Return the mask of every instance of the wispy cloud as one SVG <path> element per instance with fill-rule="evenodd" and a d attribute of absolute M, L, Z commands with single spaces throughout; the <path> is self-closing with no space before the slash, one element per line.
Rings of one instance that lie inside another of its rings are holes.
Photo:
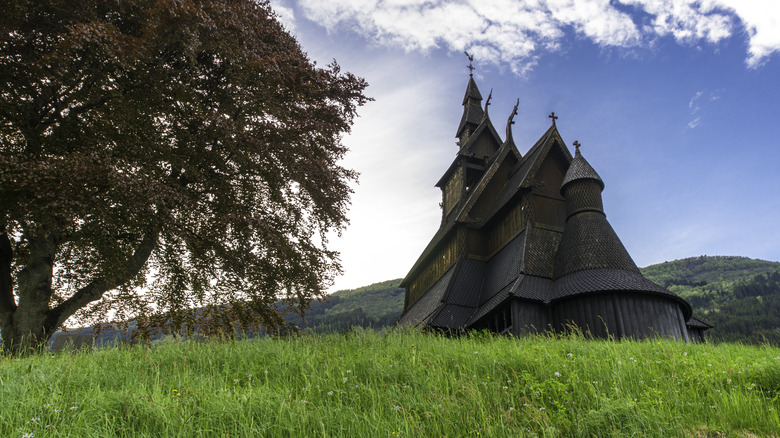
<path fill-rule="evenodd" d="M 689 104 L 689 108 L 691 109 L 691 113 L 694 114 L 700 109 L 700 107 L 697 102 L 701 97 L 704 93 L 704 91 L 703 90 L 695 93 L 693 97 L 690 99 Z"/>
<path fill-rule="evenodd" d="M 481 61 L 509 67 L 518 75 L 533 68 L 543 52 L 560 50 L 563 38 L 571 32 L 600 46 L 628 48 L 649 46 L 654 38 L 671 37 L 682 44 L 714 44 L 743 32 L 747 37 L 748 46 L 746 62 L 749 67 L 757 67 L 771 54 L 780 50 L 780 2 L 760 0 L 499 0 L 427 0 L 298 0 L 298 5 L 306 18 L 322 25 L 330 31 L 345 28 L 355 31 L 377 44 L 398 46 L 408 51 L 426 51 L 439 48 L 456 52 L 467 50 L 474 53 Z"/>
<path fill-rule="evenodd" d="M 697 91 L 690 99 L 688 105 L 690 110 L 690 114 L 692 118 L 687 125 L 691 130 L 699 126 L 702 122 L 702 116 L 699 114 L 702 108 L 703 100 L 705 104 L 708 102 L 713 102 L 719 100 L 725 89 L 721 88 L 711 92 L 704 90 Z"/>

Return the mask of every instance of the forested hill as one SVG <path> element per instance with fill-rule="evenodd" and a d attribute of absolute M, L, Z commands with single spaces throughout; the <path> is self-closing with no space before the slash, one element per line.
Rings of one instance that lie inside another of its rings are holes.
<path fill-rule="evenodd" d="M 301 328 L 319 332 L 341 331 L 353 326 L 380 328 L 392 326 L 403 310 L 404 290 L 398 287 L 402 279 L 397 279 L 378 283 L 352 290 L 346 290 L 333 293 L 324 301 L 311 303 L 312 309 L 306 312 L 305 319 L 293 314 L 284 315 L 287 321 Z"/>
<path fill-rule="evenodd" d="M 712 339 L 722 341 L 762 342 L 766 340 L 780 345 L 780 263 L 739 257 L 717 256 L 701 256 L 652 265 L 641 270 L 646 277 L 683 297 L 691 303 L 697 316 L 715 325 L 708 333 Z M 378 283 L 354 290 L 340 291 L 330 295 L 327 301 L 313 304 L 305 319 L 292 315 L 287 316 L 288 321 L 297 325 L 317 332 L 342 330 L 352 326 L 382 328 L 393 324 L 402 311 L 404 294 L 398 287 L 400 279 Z"/>
<path fill-rule="evenodd" d="M 741 257 L 719 256 L 699 256 L 649 266 L 641 270 L 646 277 L 683 297 L 692 305 L 695 314 L 716 327 L 708 332 L 712 340 L 729 341 L 758 342 L 769 341 L 775 344 L 780 344 L 780 263 Z"/>

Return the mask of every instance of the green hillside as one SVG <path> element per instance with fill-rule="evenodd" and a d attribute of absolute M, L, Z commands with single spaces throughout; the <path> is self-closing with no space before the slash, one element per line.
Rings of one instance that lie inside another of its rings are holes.
<path fill-rule="evenodd" d="M 648 266 L 641 270 L 646 277 L 678 294 L 690 302 L 696 315 L 717 326 L 708 333 L 711 339 L 718 341 L 769 342 L 780 344 L 780 263 L 739 257 L 717 256 L 700 256 Z M 379 328 L 391 326 L 402 312 L 404 293 L 399 287 L 400 278 L 370 285 L 359 289 L 339 291 L 329 296 L 326 301 L 315 303 L 304 319 L 294 315 L 287 316 L 287 320 L 303 328 L 318 332 L 339 331 L 354 326 Z"/>
<path fill-rule="evenodd" d="M 698 316 L 715 325 L 709 332 L 711 339 L 719 341 L 770 342 L 780 345 L 780 263 L 742 257 L 712 256 L 700 256 L 648 266 L 642 270 L 646 277 L 676 293 L 690 302 Z"/>
<path fill-rule="evenodd" d="M 286 321 L 301 328 L 316 332 L 330 332 L 344 330 L 355 326 L 364 327 L 381 328 L 393 325 L 403 309 L 404 291 L 398 287 L 402 279 L 397 279 L 378 283 L 352 290 L 345 290 L 336 292 L 328 296 L 326 300 L 312 303 L 312 309 L 306 313 L 305 318 L 292 314 L 285 315 Z"/>

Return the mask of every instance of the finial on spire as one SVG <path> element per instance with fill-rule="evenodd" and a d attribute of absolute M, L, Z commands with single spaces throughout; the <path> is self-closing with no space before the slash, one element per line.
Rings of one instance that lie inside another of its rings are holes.
<path fill-rule="evenodd" d="M 491 104 L 492 94 L 493 89 L 491 88 L 490 92 L 485 102 L 484 113 L 486 117 L 488 113 L 488 106 Z"/>
<path fill-rule="evenodd" d="M 470 72 L 470 76 L 473 76 L 473 70 L 476 68 L 474 68 L 472 63 L 474 58 L 472 54 L 471 56 L 468 52 L 464 51 L 464 53 L 468 59 L 469 61 L 469 65 L 466 67 L 468 68 Z"/>
<path fill-rule="evenodd" d="M 579 153 L 579 150 L 581 145 L 576 139 L 573 143 L 573 144 L 575 147 L 575 153 Z"/>
<path fill-rule="evenodd" d="M 518 97 L 516 104 L 515 104 L 507 122 L 506 133 L 507 140 L 508 142 L 511 138 L 511 126 L 515 123 L 513 119 L 516 114 L 517 116 L 519 103 L 519 99 Z"/>
<path fill-rule="evenodd" d="M 515 104 L 511 113 L 508 120 L 508 124 L 510 124 L 510 125 L 515 123 L 513 119 L 516 114 L 517 116 L 518 112 L 519 102 L 519 98 L 517 98 L 516 104 Z"/>
<path fill-rule="evenodd" d="M 552 119 L 552 125 L 555 126 L 556 126 L 556 121 L 558 118 L 558 116 L 555 116 L 554 110 L 548 117 Z"/>

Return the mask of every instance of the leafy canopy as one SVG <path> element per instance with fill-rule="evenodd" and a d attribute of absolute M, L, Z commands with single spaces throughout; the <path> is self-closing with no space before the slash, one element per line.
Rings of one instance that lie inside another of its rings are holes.
<path fill-rule="evenodd" d="M 193 306 L 209 306 L 244 322 L 278 323 L 272 304 L 282 295 L 299 312 L 340 272 L 338 254 L 327 249 L 326 233 L 343 229 L 355 172 L 338 165 L 346 150 L 340 139 L 350 129 L 357 107 L 365 103 L 365 80 L 341 71 L 335 61 L 325 69 L 314 65 L 276 18 L 267 2 L 245 0 L 6 0 L 0 22 L 0 324 L 4 337 L 37 325 L 45 327 L 44 338 L 74 314 L 83 319 L 105 319 L 110 308 L 117 319 L 176 311 L 165 316 L 180 324 L 191 319 Z M 244 310 L 258 311 L 262 319 L 250 318 Z"/>

